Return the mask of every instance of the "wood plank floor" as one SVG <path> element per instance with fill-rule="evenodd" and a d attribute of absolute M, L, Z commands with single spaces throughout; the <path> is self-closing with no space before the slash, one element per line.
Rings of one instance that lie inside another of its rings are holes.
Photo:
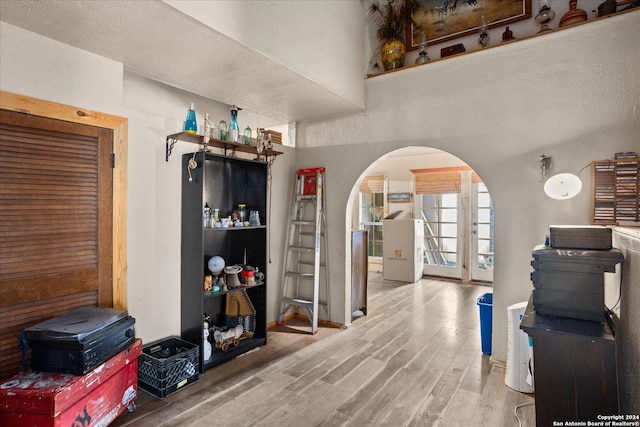
<path fill-rule="evenodd" d="M 358 317 L 346 330 L 323 328 L 315 335 L 308 334 L 305 323 L 297 320 L 269 330 L 268 345 L 208 371 L 195 383 L 161 401 L 141 390 L 136 411 L 122 414 L 113 426 L 303 426 L 519 426 L 514 410 L 517 405 L 526 405 L 516 410 L 524 426 L 535 426 L 534 396 L 513 391 L 504 384 L 504 367 L 493 363 L 480 351 L 479 312 L 475 298 L 492 289 L 484 286 L 424 279 L 414 284 L 385 281 L 375 272 L 369 279 L 367 316 Z"/>

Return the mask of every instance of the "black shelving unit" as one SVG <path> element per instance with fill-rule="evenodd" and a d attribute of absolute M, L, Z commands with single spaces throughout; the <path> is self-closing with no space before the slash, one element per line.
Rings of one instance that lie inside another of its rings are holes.
<path fill-rule="evenodd" d="M 255 210 L 259 212 L 261 224 L 267 224 L 267 189 L 269 164 L 264 162 L 202 152 L 182 155 L 182 221 L 181 254 L 181 339 L 200 345 L 200 372 L 255 348 L 266 344 L 267 240 L 267 227 L 263 225 L 246 227 L 212 228 L 204 227 L 203 212 L 205 204 L 220 211 L 220 217 L 228 217 L 240 203 L 246 204 L 247 210 Z M 210 316 L 212 325 L 225 326 L 227 294 L 237 292 L 245 291 L 255 309 L 255 329 L 252 337 L 241 340 L 238 346 L 230 346 L 226 352 L 215 348 L 213 337 L 209 337 L 213 347 L 213 356 L 205 362 L 203 343 L 203 324 L 205 314 Z M 227 292 L 204 293 L 203 278 L 209 273 L 208 262 L 211 256 L 221 256 L 227 265 L 244 264 L 256 267 L 265 274 L 264 282 L 254 286 L 231 289 Z"/>

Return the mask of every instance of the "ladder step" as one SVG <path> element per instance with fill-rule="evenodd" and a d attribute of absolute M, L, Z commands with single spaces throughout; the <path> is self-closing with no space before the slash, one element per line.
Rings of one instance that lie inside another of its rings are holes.
<path fill-rule="evenodd" d="M 299 232 L 298 235 L 301 236 L 314 236 L 317 234 L 314 232 Z M 323 237 L 326 235 L 324 233 L 320 233 L 320 236 Z"/>
<path fill-rule="evenodd" d="M 313 309 L 313 301 L 301 299 L 299 298 L 292 298 L 284 297 L 286 298 L 282 298 L 282 301 L 287 304 L 293 306 L 305 308 L 311 310 Z"/>
<path fill-rule="evenodd" d="M 282 298 L 282 302 L 283 302 L 289 305 L 294 306 L 306 308 L 311 310 L 313 307 L 313 301 L 300 298 L 294 298 L 284 297 L 286 298 Z M 326 306 L 328 302 L 324 301 L 318 301 L 318 304 L 321 305 Z"/>
<path fill-rule="evenodd" d="M 305 265 L 309 265 L 311 266 L 315 265 L 314 261 L 309 261 L 299 260 L 298 259 L 297 264 Z M 326 264 L 321 262 L 319 265 L 321 267 L 326 267 Z"/>
<path fill-rule="evenodd" d="M 292 251 L 305 252 L 314 252 L 316 248 L 312 247 L 294 246 L 289 246 L 288 249 Z"/>
<path fill-rule="evenodd" d="M 288 271 L 284 273 L 286 276 L 306 280 L 314 280 L 314 276 L 315 277 L 313 273 L 302 273 L 290 271 Z"/>
<path fill-rule="evenodd" d="M 296 200 L 301 201 L 314 201 L 317 199 L 317 195 L 313 194 L 315 195 L 298 195 L 296 196 Z"/>
<path fill-rule="evenodd" d="M 294 220 L 293 219 L 292 224 L 299 225 L 315 225 L 317 221 L 313 220 Z"/>

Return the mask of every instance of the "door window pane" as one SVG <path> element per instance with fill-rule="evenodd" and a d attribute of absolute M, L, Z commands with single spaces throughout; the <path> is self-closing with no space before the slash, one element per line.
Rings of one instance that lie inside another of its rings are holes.
<path fill-rule="evenodd" d="M 492 210 L 491 208 L 484 208 L 480 207 L 479 209 L 478 207 L 478 222 L 481 223 L 487 223 L 491 222 L 491 218 Z"/>
<path fill-rule="evenodd" d="M 457 239 L 455 238 L 441 238 L 440 241 L 440 249 L 443 251 L 457 252 Z"/>
<path fill-rule="evenodd" d="M 493 210 L 491 197 L 484 184 L 479 184 L 477 198 L 477 215 L 478 221 L 476 225 L 478 262 L 478 268 L 482 270 L 492 270 L 494 261 L 494 233 Z"/>
<path fill-rule="evenodd" d="M 458 226 L 457 222 L 458 214 L 458 198 L 457 194 L 426 194 L 422 196 L 422 217 L 424 221 L 424 263 L 428 265 L 451 267 L 457 266 L 457 244 Z"/>
<path fill-rule="evenodd" d="M 458 228 L 457 224 L 441 224 L 441 230 L 440 235 L 444 237 L 448 237 L 457 238 L 458 232 L 457 233 Z"/>
<path fill-rule="evenodd" d="M 488 239 L 492 237 L 491 231 L 492 227 L 491 224 L 483 224 L 479 223 L 478 226 L 478 238 L 481 239 Z"/>
<path fill-rule="evenodd" d="M 374 257 L 382 257 L 382 221 L 384 214 L 384 193 L 380 193 L 360 192 L 360 228 L 368 231 L 368 244 L 369 256 Z"/>
<path fill-rule="evenodd" d="M 457 205 L 458 197 L 457 193 L 450 193 L 448 194 L 441 194 L 441 207 L 457 208 Z"/>
<path fill-rule="evenodd" d="M 455 253 L 444 253 L 440 254 L 442 255 L 440 259 L 441 261 L 440 265 L 446 267 L 455 267 L 457 264 L 457 254 Z"/>

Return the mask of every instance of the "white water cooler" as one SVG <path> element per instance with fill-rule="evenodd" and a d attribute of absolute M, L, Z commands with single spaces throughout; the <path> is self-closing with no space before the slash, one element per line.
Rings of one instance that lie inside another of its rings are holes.
<path fill-rule="evenodd" d="M 527 305 L 526 301 L 512 305 L 507 308 L 508 314 L 508 349 L 505 379 L 505 384 L 509 387 L 517 391 L 525 393 L 533 393 L 534 389 L 530 383 L 533 384 L 533 377 L 529 375 L 529 368 L 530 352 L 528 335 L 519 327 Z"/>

